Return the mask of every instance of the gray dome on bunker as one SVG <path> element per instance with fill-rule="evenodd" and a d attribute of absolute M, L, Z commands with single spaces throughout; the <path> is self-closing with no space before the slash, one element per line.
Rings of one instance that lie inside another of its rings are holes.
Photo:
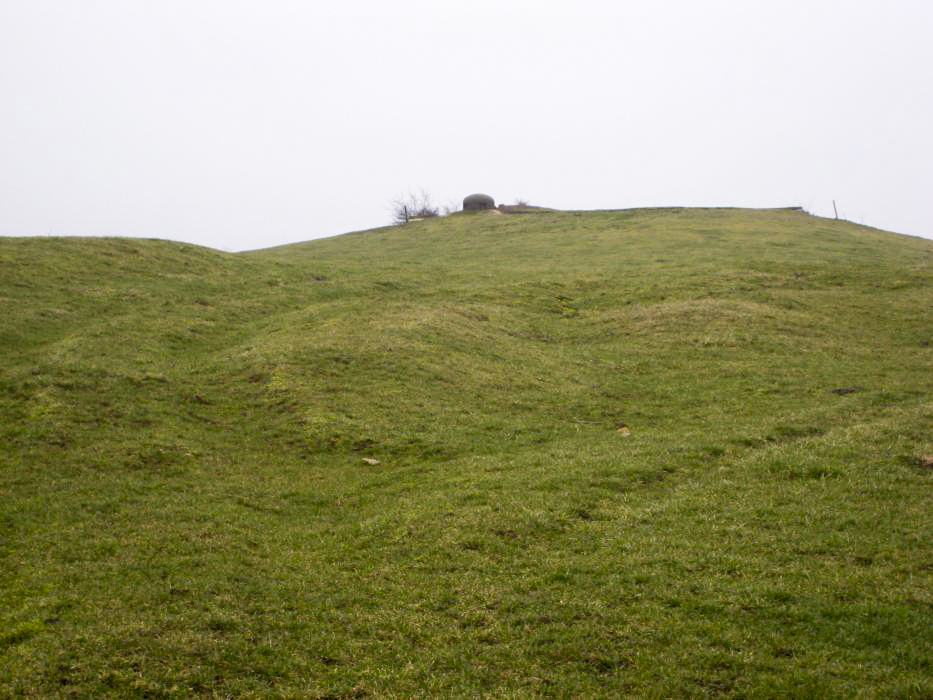
<path fill-rule="evenodd" d="M 472 194 L 464 198 L 463 203 L 463 211 L 494 209 L 495 205 L 494 199 L 490 195 L 476 193 L 478 194 Z"/>

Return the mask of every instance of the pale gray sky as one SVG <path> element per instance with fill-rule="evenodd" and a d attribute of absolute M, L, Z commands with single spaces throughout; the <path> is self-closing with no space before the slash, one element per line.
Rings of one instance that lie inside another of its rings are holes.
<path fill-rule="evenodd" d="M 388 224 L 390 201 L 408 191 L 424 189 L 441 205 L 480 190 L 508 203 L 519 197 L 539 205 L 576 209 L 671 205 L 802 206 L 816 214 L 831 215 L 833 198 L 845 218 L 890 230 L 933 238 L 933 3 L 926 0 L 847 1 L 566 0 L 395 0 L 0 0 L 0 235 L 92 234 L 160 237 L 235 251 L 269 246 Z"/>

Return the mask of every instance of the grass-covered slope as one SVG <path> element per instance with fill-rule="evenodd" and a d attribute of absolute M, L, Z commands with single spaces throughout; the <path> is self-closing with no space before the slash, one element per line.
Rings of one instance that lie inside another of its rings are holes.
<path fill-rule="evenodd" d="M 933 453 L 933 243 L 787 211 L 653 210 L 648 211 L 463 215 L 235 256 L 164 241 L 0 238 L 0 696 L 511 697 L 727 696 L 740 697 L 930 697 L 933 693 L 933 560 L 929 456 Z"/>

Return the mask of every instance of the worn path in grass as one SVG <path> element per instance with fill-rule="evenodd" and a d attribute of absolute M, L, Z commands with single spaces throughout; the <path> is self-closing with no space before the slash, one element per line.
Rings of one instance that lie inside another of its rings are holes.
<path fill-rule="evenodd" d="M 933 243 L 788 211 L 670 209 L 605 212 L 460 215 L 236 256 L 169 242 L 115 239 L 0 239 L 0 696 L 297 697 L 931 697 L 933 617 L 929 455 L 933 454 Z"/>

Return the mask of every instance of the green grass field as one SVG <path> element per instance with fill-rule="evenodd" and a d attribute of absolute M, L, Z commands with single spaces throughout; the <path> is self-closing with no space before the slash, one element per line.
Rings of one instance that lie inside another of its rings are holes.
<path fill-rule="evenodd" d="M 933 242 L 783 210 L 654 210 L 465 214 L 250 253 L 228 254 L 178 243 L 122 239 L 0 239 L 0 697 L 525 698 L 537 697 L 932 698 L 933 668 L 933 445 Z"/>

